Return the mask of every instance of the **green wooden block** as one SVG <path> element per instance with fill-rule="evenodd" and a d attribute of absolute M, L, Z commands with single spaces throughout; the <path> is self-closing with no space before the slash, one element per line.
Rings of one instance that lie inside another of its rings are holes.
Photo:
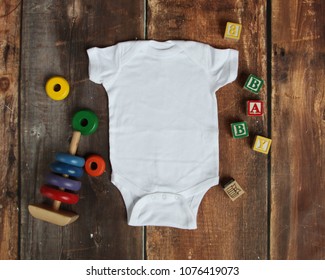
<path fill-rule="evenodd" d="M 264 83 L 265 82 L 261 79 L 252 74 L 250 74 L 244 86 L 244 89 L 248 90 L 253 93 L 258 94 L 262 87 Z"/>
<path fill-rule="evenodd" d="M 236 122 L 231 124 L 231 127 L 233 138 L 238 139 L 248 137 L 249 135 L 248 127 L 246 122 Z"/>

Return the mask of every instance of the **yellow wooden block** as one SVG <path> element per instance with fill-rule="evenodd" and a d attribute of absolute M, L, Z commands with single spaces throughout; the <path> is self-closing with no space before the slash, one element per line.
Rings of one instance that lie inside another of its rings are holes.
<path fill-rule="evenodd" d="M 228 21 L 226 27 L 225 31 L 224 38 L 238 40 L 240 39 L 241 29 L 242 29 L 242 25 L 240 24 L 229 22 Z"/>
<path fill-rule="evenodd" d="M 272 141 L 271 139 L 264 137 L 260 136 L 256 136 L 255 139 L 253 147 L 253 150 L 266 154 L 269 152 Z"/>
<path fill-rule="evenodd" d="M 224 187 L 224 190 L 229 197 L 232 201 L 236 200 L 236 199 L 245 193 L 245 192 L 237 182 L 236 180 L 231 180 L 231 181 L 227 183 Z"/>

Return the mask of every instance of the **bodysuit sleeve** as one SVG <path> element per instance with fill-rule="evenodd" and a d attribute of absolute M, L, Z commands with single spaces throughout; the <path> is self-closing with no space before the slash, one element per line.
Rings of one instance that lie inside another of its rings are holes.
<path fill-rule="evenodd" d="M 237 76 L 238 68 L 238 51 L 233 49 L 226 49 L 222 50 L 220 49 L 216 49 L 210 46 L 208 46 L 206 50 L 207 52 L 207 64 L 208 68 L 207 70 L 210 75 L 211 81 L 211 88 L 216 91 L 223 86 L 235 80 Z"/>
<path fill-rule="evenodd" d="M 87 50 L 87 52 L 89 59 L 89 79 L 94 82 L 100 84 L 104 84 L 109 87 L 114 81 L 117 75 L 122 63 L 122 59 L 124 55 L 128 52 L 131 47 L 132 43 L 128 42 L 124 42 L 109 47 L 103 48 L 94 47 Z"/>

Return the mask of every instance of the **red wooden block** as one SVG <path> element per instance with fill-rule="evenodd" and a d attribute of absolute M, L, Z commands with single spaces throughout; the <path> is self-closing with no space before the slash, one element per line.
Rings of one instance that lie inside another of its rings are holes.
<path fill-rule="evenodd" d="M 247 103 L 247 115 L 250 116 L 262 116 L 264 113 L 264 102 L 260 100 L 248 100 Z"/>
<path fill-rule="evenodd" d="M 76 194 L 71 193 L 60 190 L 55 189 L 45 185 L 43 185 L 40 190 L 41 194 L 44 196 L 53 200 L 56 200 L 64 203 L 71 204 L 76 204 L 79 200 L 79 196 Z"/>

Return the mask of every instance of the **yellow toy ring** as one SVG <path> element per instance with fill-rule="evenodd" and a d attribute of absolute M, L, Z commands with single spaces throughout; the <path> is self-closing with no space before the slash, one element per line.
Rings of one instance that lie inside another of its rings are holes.
<path fill-rule="evenodd" d="M 69 83 L 65 79 L 61 77 L 56 76 L 51 78 L 47 81 L 45 88 L 47 95 L 52 99 L 57 101 L 65 99 L 68 96 L 70 89 Z"/>

